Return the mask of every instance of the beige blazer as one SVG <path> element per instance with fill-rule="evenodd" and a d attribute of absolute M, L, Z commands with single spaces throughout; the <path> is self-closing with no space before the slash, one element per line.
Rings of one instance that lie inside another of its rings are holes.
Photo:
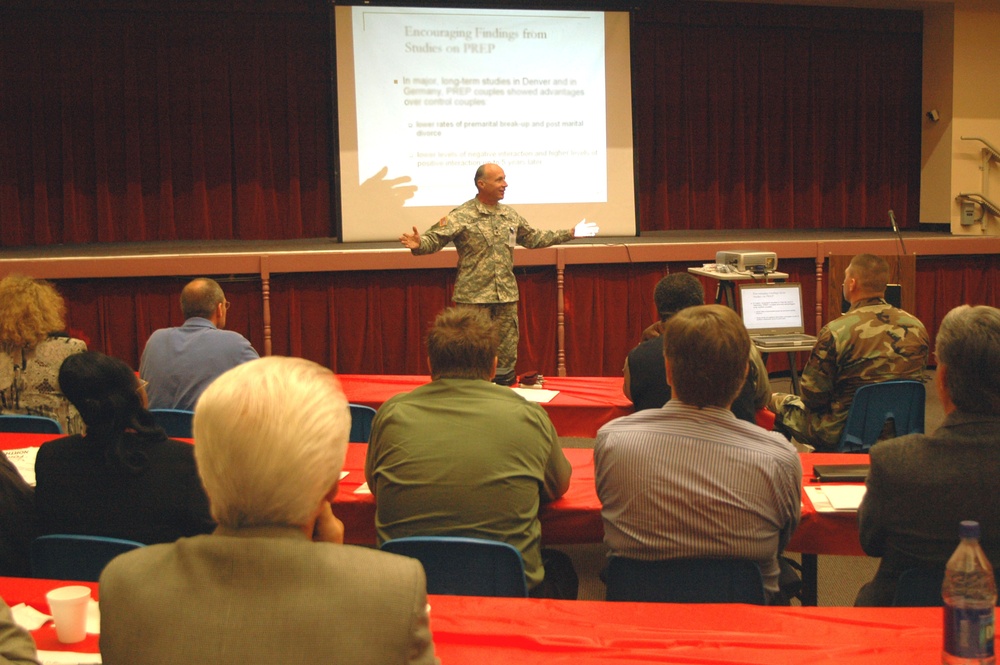
<path fill-rule="evenodd" d="M 298 529 L 286 527 L 261 527 L 234 531 L 221 528 L 213 534 L 181 539 L 175 543 L 149 546 L 118 557 L 107 566 L 100 579 L 101 638 L 99 643 L 105 665 L 138 665 L 203 663 L 215 665 L 349 663 L 353 665 L 399 663 L 436 663 L 428 620 L 424 570 L 416 560 L 353 546 L 313 543 Z"/>

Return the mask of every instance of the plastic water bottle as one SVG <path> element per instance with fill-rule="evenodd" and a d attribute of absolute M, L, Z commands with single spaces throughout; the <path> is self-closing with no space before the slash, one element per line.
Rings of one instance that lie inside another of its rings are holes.
<path fill-rule="evenodd" d="M 980 527 L 976 521 L 962 521 L 960 525 L 960 543 L 946 565 L 942 594 L 944 605 L 944 647 L 942 653 L 942 664 L 947 665 L 994 665 L 996 661 L 994 651 L 994 608 L 998 597 L 992 568 L 979 543 Z"/>

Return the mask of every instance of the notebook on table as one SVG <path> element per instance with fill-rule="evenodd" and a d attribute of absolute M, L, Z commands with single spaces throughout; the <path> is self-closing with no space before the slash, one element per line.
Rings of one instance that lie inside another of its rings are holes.
<path fill-rule="evenodd" d="M 760 347 L 811 347 L 816 343 L 816 337 L 805 333 L 801 289 L 801 284 L 780 282 L 768 284 L 760 283 L 741 285 L 739 289 L 740 311 L 743 321 L 752 341 Z"/>
<path fill-rule="evenodd" d="M 814 477 L 821 482 L 864 482 L 868 476 L 869 468 L 869 464 L 833 464 L 831 465 L 815 465 L 813 468 Z"/>

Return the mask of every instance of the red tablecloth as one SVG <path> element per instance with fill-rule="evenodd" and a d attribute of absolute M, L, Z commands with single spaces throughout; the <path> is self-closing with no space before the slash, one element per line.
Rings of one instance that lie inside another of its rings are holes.
<path fill-rule="evenodd" d="M 591 449 L 564 449 L 565 454 L 573 469 L 571 484 L 566 494 L 558 500 L 542 507 L 540 518 L 542 522 L 543 542 L 547 544 L 564 544 L 601 542 L 603 538 L 603 527 L 600 515 L 600 503 L 597 498 L 594 480 L 593 454 Z M 365 482 L 364 465 L 367 444 L 350 444 L 344 469 L 349 474 L 341 480 L 338 493 L 333 507 L 335 514 L 345 523 L 345 541 L 356 544 L 374 544 L 376 540 L 374 520 L 375 510 L 374 497 L 369 493 L 359 494 L 355 491 Z"/>
<path fill-rule="evenodd" d="M 570 488 L 560 500 L 544 505 L 541 514 L 543 541 L 547 545 L 588 543 L 600 543 L 604 537 L 600 513 L 601 506 L 596 492 L 592 449 L 568 448 L 564 451 L 573 468 Z M 801 522 L 788 547 L 788 551 L 815 554 L 863 555 L 858 538 L 857 518 L 854 513 L 842 514 L 818 513 L 803 491 Z M 344 470 L 348 475 L 341 480 L 334 506 L 335 513 L 344 522 L 347 542 L 358 544 L 374 544 L 376 540 L 374 524 L 375 503 L 371 494 L 360 494 L 355 492 L 364 482 L 364 463 L 367 444 L 349 444 Z M 812 483 L 813 464 L 868 463 L 868 456 L 858 454 L 813 453 L 801 455 L 804 485 Z M 55 437 L 50 434 L 22 434 L 0 433 L 0 450 L 37 446 Z"/>
<path fill-rule="evenodd" d="M 939 662 L 942 639 L 941 608 L 790 608 L 741 605 L 685 605 L 430 596 L 431 624 L 437 654 L 444 664 L 509 665 L 611 663 L 625 665 L 642 663 L 765 664 L 769 665 L 831 663 L 840 665 L 883 664 L 909 665 Z M 44 592 L 67 582 L 0 577 L 0 595 L 11 605 L 23 602 L 46 612 Z M 99 649 L 96 635 L 76 645 L 58 644 L 50 622 L 33 633 L 40 649 L 95 653 Z"/>
<path fill-rule="evenodd" d="M 622 393 L 623 377 L 545 377 L 544 389 L 560 391 L 550 402 L 542 404 L 560 436 L 594 438 L 601 425 L 613 419 L 633 412 L 632 404 Z M 350 402 L 370 406 L 376 409 L 389 398 L 401 392 L 408 392 L 431 381 L 429 376 L 404 375 L 362 375 L 342 374 L 337 375 Z"/>

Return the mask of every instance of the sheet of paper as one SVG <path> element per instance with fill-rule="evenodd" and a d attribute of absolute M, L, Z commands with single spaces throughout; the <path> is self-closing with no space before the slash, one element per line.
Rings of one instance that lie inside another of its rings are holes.
<path fill-rule="evenodd" d="M 822 487 L 813 485 L 806 485 L 804 488 L 806 494 L 816 511 L 821 513 L 828 512 L 833 512 L 833 508 L 826 496 L 822 491 Z"/>
<path fill-rule="evenodd" d="M 822 486 L 823 491 L 833 508 L 838 511 L 857 511 L 865 494 L 866 486 L 859 484 L 843 484 L 839 485 L 826 485 Z"/>
<path fill-rule="evenodd" d="M 360 486 L 356 489 L 354 491 L 355 494 L 371 494 L 367 481 Z"/>
<path fill-rule="evenodd" d="M 101 655 L 97 653 L 68 652 L 39 650 L 37 653 L 38 659 L 42 665 L 90 665 L 94 664 L 99 665 L 102 663 Z"/>
<path fill-rule="evenodd" d="M 540 403 L 549 403 L 555 396 L 559 394 L 559 391 L 554 390 L 514 387 L 513 390 L 524 398 L 529 401 Z"/>
<path fill-rule="evenodd" d="M 37 447 L 22 448 L 7 450 L 5 452 L 6 456 L 12 462 L 26 482 L 31 486 L 35 486 L 35 473 L 34 469 L 35 461 L 39 448 Z"/>
<path fill-rule="evenodd" d="M 805 485 L 805 491 L 817 512 L 856 512 L 864 496 L 866 487 L 858 484 L 836 485 Z"/>

